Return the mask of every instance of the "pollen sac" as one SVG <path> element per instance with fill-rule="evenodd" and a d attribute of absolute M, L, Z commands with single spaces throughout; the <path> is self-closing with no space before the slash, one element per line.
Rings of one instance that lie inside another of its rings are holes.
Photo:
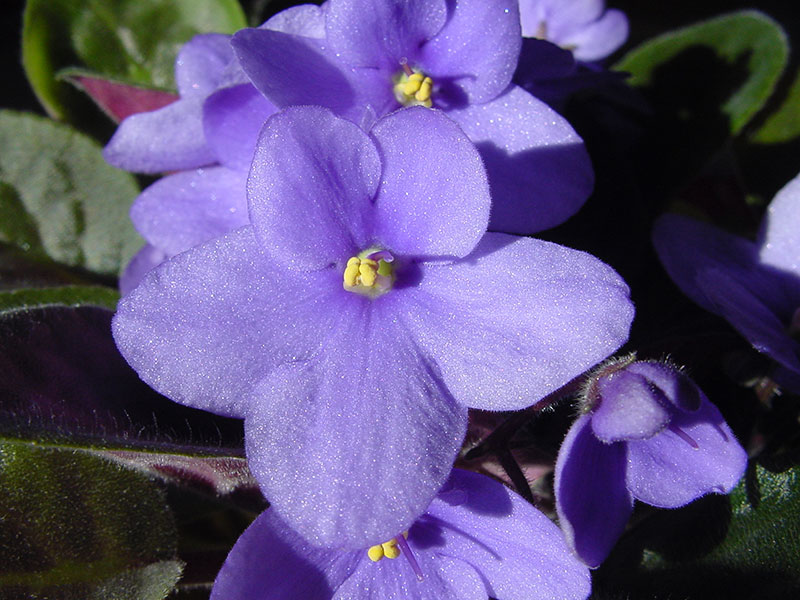
<path fill-rule="evenodd" d="M 393 538 L 386 542 L 372 546 L 367 551 L 368 556 L 373 562 L 377 562 L 384 558 L 394 559 L 400 556 L 401 552 L 400 548 L 398 546 L 397 538 Z M 403 533 L 403 537 L 407 539 L 408 537 L 408 532 L 407 531 Z"/>
<path fill-rule="evenodd" d="M 370 249 L 348 259 L 343 276 L 343 288 L 347 291 L 364 295 L 370 298 L 376 298 L 386 293 L 391 289 L 395 279 L 393 264 L 394 257 L 387 250 Z"/>
<path fill-rule="evenodd" d="M 430 77 L 419 71 L 410 69 L 407 64 L 403 64 L 403 71 L 399 72 L 393 79 L 394 85 L 393 89 L 396 100 L 403 106 L 415 106 L 419 105 L 431 108 L 433 104 L 432 96 L 434 83 Z"/>

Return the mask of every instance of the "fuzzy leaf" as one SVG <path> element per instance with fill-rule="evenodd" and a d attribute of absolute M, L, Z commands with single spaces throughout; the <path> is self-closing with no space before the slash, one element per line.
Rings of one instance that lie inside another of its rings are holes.
<path fill-rule="evenodd" d="M 67 67 L 81 67 L 103 76 L 130 83 L 166 89 L 173 88 L 173 62 L 180 46 L 196 34 L 206 32 L 231 33 L 247 25 L 237 0 L 114 0 L 28 0 L 24 14 L 22 54 L 26 73 L 37 96 L 52 116 L 63 119 L 67 116 L 71 89 L 68 84 L 56 80 L 55 74 Z"/>
<path fill-rule="evenodd" d="M 110 332 L 111 311 L 93 306 L 49 306 L 0 312 L 0 409 L 0 437 L 73 445 L 87 448 L 149 451 L 196 456 L 243 456 L 241 421 L 220 417 L 176 404 L 159 395 L 142 382 L 117 351 Z"/>
<path fill-rule="evenodd" d="M 0 441 L 0 494 L 3 518 L 0 522 L 0 596 L 6 598 L 57 599 L 161 600 L 172 590 L 180 576 L 182 565 L 177 559 L 177 531 L 163 492 L 157 485 L 138 474 L 78 450 L 47 448 L 21 442 Z"/>
<path fill-rule="evenodd" d="M 19 244 L 24 249 L 40 246 L 50 258 L 70 266 L 81 267 L 98 274 L 117 275 L 142 243 L 132 226 L 128 214 L 130 204 L 139 192 L 133 176 L 104 163 L 99 145 L 89 138 L 68 127 L 40 117 L 8 111 L 0 111 L 0 179 L 15 190 L 16 194 L 9 193 L 7 186 L 0 199 L 0 216 L 10 217 L 14 222 L 0 228 L 0 241 Z M 13 233 L 18 222 L 22 233 Z"/>
<path fill-rule="evenodd" d="M 709 20 L 659 36 L 630 51 L 613 68 L 631 73 L 629 81 L 633 86 L 654 87 L 669 69 L 681 69 L 685 81 L 703 81 L 701 86 L 686 86 L 685 93 L 707 97 L 712 96 L 728 119 L 730 132 L 736 135 L 761 108 L 770 96 L 786 64 L 788 56 L 788 41 L 783 29 L 769 17 L 757 11 L 741 11 Z M 704 76 L 691 74 L 699 71 L 708 71 Z"/>
<path fill-rule="evenodd" d="M 779 108 L 767 118 L 762 127 L 752 136 L 751 141 L 762 144 L 774 144 L 786 142 L 800 136 L 800 70 L 798 70 L 785 98 Z"/>
<path fill-rule="evenodd" d="M 114 289 L 101 286 L 60 286 L 62 287 L 18 289 L 7 292 L 0 292 L 0 315 L 10 311 L 55 305 L 70 306 L 99 306 L 114 310 L 119 299 L 119 293 Z"/>

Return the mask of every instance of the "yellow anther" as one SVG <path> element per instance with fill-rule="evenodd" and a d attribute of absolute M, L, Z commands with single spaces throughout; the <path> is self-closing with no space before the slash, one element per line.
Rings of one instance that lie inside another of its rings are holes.
<path fill-rule="evenodd" d="M 412 96 L 416 94 L 421 87 L 425 79 L 430 79 L 424 77 L 422 73 L 414 73 L 408 77 L 408 81 L 404 84 L 403 89 L 403 93 L 407 96 Z"/>
<path fill-rule="evenodd" d="M 345 286 L 353 287 L 353 286 L 357 285 L 357 280 L 359 275 L 360 269 L 359 270 L 360 261 L 357 257 L 353 257 L 348 260 L 346 268 L 344 272 L 344 282 Z"/>
<path fill-rule="evenodd" d="M 397 547 L 397 543 L 395 539 L 393 539 L 381 544 L 384 555 L 386 558 L 393 559 L 397 558 L 401 553 L 400 549 Z"/>
<path fill-rule="evenodd" d="M 373 248 L 361 253 L 357 256 L 350 258 L 347 262 L 343 275 L 343 286 L 345 290 L 365 295 L 371 298 L 375 298 L 390 290 L 394 281 L 394 271 L 392 265 L 384 259 L 384 254 L 389 261 L 393 259 L 388 252 Z"/>
<path fill-rule="evenodd" d="M 359 268 L 359 273 L 362 285 L 368 287 L 372 287 L 375 283 L 377 276 L 378 267 L 377 266 L 377 262 L 369 259 L 362 259 Z"/>
<path fill-rule="evenodd" d="M 394 86 L 394 93 L 398 102 L 404 106 L 409 106 L 422 105 L 430 108 L 433 104 L 432 100 L 433 90 L 433 80 L 421 72 L 413 71 L 405 64 L 404 69 L 393 78 Z"/>
<path fill-rule="evenodd" d="M 425 77 L 421 84 L 419 89 L 414 96 L 416 100 L 422 103 L 431 102 L 432 87 L 433 83 L 431 77 Z"/>
<path fill-rule="evenodd" d="M 374 545 L 369 548 L 367 553 L 369 558 L 374 562 L 378 562 L 380 560 L 384 557 L 384 550 L 382 545 Z"/>

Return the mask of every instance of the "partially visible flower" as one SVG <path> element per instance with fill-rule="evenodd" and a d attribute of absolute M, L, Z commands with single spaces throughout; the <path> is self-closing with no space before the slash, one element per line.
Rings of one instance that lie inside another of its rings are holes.
<path fill-rule="evenodd" d="M 622 11 L 614 9 L 606 9 L 604 0 L 518 0 L 523 37 L 549 41 L 572 53 L 577 60 L 585 62 L 597 61 L 611 54 L 621 46 L 627 38 L 629 29 L 627 17 Z"/>
<path fill-rule="evenodd" d="M 248 223 L 245 185 L 259 132 L 264 122 L 277 109 L 253 87 L 239 66 L 230 45 L 230 35 L 204 34 L 196 36 L 181 48 L 175 63 L 175 79 L 180 95 L 177 101 L 157 110 L 134 114 L 123 121 L 104 150 L 104 156 L 110 164 L 133 172 L 154 173 L 182 171 L 163 178 L 145 190 L 133 205 L 131 215 L 134 225 L 147 242 L 127 267 L 119 282 L 123 295 L 138 285 L 144 275 L 164 260 L 196 245 Z M 306 5 L 287 9 L 261 26 L 266 29 L 310 37 L 324 35 L 324 20 L 321 7 Z"/>
<path fill-rule="evenodd" d="M 577 212 L 591 192 L 594 180 L 590 161 L 581 140 L 565 119 L 523 89 L 511 83 L 519 55 L 521 42 L 519 14 L 515 3 L 502 0 L 417 0 L 329 0 L 325 6 L 325 38 L 314 38 L 263 29 L 244 29 L 233 36 L 233 46 L 244 70 L 264 96 L 279 107 L 301 104 L 319 104 L 359 124 L 369 122 L 370 114 L 380 117 L 403 106 L 422 105 L 440 109 L 457 122 L 478 148 L 487 169 L 493 197 L 490 229 L 511 233 L 535 233 L 559 224 Z"/>
<path fill-rule="evenodd" d="M 500 600 L 577 600 L 588 597 L 590 589 L 589 571 L 570 552 L 559 529 L 539 511 L 502 485 L 484 476 L 454 469 L 447 485 L 407 531 L 382 544 L 349 551 L 311 546 L 295 533 L 271 509 L 259 516 L 236 543 L 216 579 L 211 596 L 212 600 L 347 600 L 357 598 L 379 598 L 389 600 L 484 600 L 490 597 Z"/>
<path fill-rule="evenodd" d="M 562 528 L 579 557 L 590 567 L 596 567 L 604 560 L 623 531 L 632 510 L 634 499 L 662 508 L 678 508 L 708 493 L 729 493 L 741 478 L 747 462 L 746 454 L 717 409 L 688 377 L 672 365 L 653 361 L 635 361 L 632 356 L 603 365 L 590 377 L 582 399 L 584 413 L 574 423 L 561 446 L 556 464 L 555 479 L 556 506 Z"/>
<path fill-rule="evenodd" d="M 786 185 L 771 202 L 756 242 L 733 235 L 709 224 L 678 215 L 665 215 L 657 221 L 653 235 L 653 241 L 660 259 L 670 276 L 686 295 L 707 310 L 722 316 L 759 351 L 768 355 L 780 365 L 774 377 L 786 387 L 800 391 L 800 175 Z"/>
<path fill-rule="evenodd" d="M 244 419 L 249 464 L 274 509 L 304 536 L 319 543 L 358 547 L 376 538 L 394 534 L 425 508 L 445 479 L 465 433 L 468 407 L 506 411 L 528 406 L 598 362 L 625 341 L 633 312 L 626 285 L 612 269 L 590 255 L 538 240 L 486 233 L 490 201 L 486 176 L 476 150 L 456 124 L 435 110 L 415 106 L 384 117 L 368 132 L 320 107 L 293 107 L 271 117 L 261 132 L 247 186 L 251 224 L 177 255 L 150 273 L 120 304 L 114 322 L 114 337 L 122 353 L 145 381 L 175 401 Z"/>

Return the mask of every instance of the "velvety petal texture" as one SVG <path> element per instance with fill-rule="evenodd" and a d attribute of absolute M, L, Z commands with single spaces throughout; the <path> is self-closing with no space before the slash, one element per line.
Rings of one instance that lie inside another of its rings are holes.
<path fill-rule="evenodd" d="M 421 361 L 412 339 L 395 323 L 384 302 L 374 302 L 340 290 L 350 306 L 339 305 L 336 317 L 339 324 L 319 357 L 303 365 L 290 364 L 276 370 L 256 388 L 246 417 L 246 441 L 249 465 L 273 507 L 291 526 L 316 545 L 362 548 L 389 538 L 406 529 L 422 513 L 448 476 L 466 430 L 467 412 L 445 389 L 432 366 Z"/>
<path fill-rule="evenodd" d="M 413 63 L 417 49 L 438 32 L 445 23 L 447 15 L 446 0 L 328 0 L 327 7 L 326 33 L 333 52 L 349 65 L 356 67 L 366 67 L 392 70 L 399 70 L 401 57 Z"/>
<path fill-rule="evenodd" d="M 624 529 L 634 498 L 658 507 L 671 508 L 682 506 L 708 493 L 729 493 L 739 481 L 747 464 L 747 455 L 717 409 L 685 374 L 671 364 L 652 361 L 635 361 L 630 358 L 606 363 L 591 376 L 582 400 L 586 412 L 575 421 L 560 449 L 556 464 L 555 487 L 557 512 L 571 545 L 586 564 L 594 568 L 603 561 Z"/>
<path fill-rule="evenodd" d="M 489 226 L 491 230 L 523 234 L 535 233 L 558 225 L 576 213 L 593 191 L 594 175 L 590 159 L 581 139 L 566 120 L 546 105 L 518 86 L 512 85 L 496 98 L 486 103 L 469 105 L 461 109 L 448 110 L 447 115 L 458 123 L 477 147 L 486 166 L 492 192 L 493 203 Z"/>
<path fill-rule="evenodd" d="M 112 165 L 135 172 L 152 173 L 196 168 L 216 162 L 216 157 L 206 143 L 203 133 L 202 111 L 204 99 L 220 85 L 233 58 L 233 52 L 230 46 L 230 36 L 219 34 L 205 34 L 196 36 L 181 48 L 175 63 L 175 76 L 181 99 L 156 111 L 134 114 L 122 122 L 104 150 L 104 157 Z"/>
<path fill-rule="evenodd" d="M 355 598 L 402 600 L 485 600 L 489 596 L 502 600 L 581 600 L 589 595 L 589 574 L 587 569 L 571 555 L 558 528 L 536 509 L 498 483 L 482 475 L 454 470 L 447 485 L 408 531 L 407 543 L 422 576 L 418 578 L 406 555 L 374 562 L 367 557 L 367 547 L 354 550 L 314 547 L 293 532 L 272 508 L 258 517 L 236 543 L 215 581 L 211 600 L 309 600 L 351 600 Z"/>
<path fill-rule="evenodd" d="M 356 97 L 344 64 L 325 50 L 324 40 L 265 29 L 242 29 L 233 36 L 232 44 L 242 68 L 254 85 L 270 102 L 281 108 L 293 105 L 318 105 L 327 107 L 340 114 L 352 114 Z"/>
<path fill-rule="evenodd" d="M 800 279 L 800 220 L 800 174 L 781 189 L 770 204 L 762 224 L 760 255 L 762 263 L 790 273 Z"/>
<path fill-rule="evenodd" d="M 478 153 L 459 127 L 440 113 L 423 107 L 413 107 L 393 113 L 380 121 L 370 132 L 385 165 L 374 209 L 374 236 L 390 249 L 408 256 L 445 256 L 462 257 L 471 252 L 486 230 L 491 200 L 485 171 Z M 441 148 L 448 148 L 446 156 L 441 154 Z"/>
<path fill-rule="evenodd" d="M 542 241 L 499 234 L 487 234 L 473 252 L 462 261 L 447 264 L 427 263 L 423 265 L 419 283 L 413 288 L 404 289 L 386 300 L 414 307 L 396 310 L 416 336 L 422 349 L 434 358 L 449 388 L 460 401 L 470 407 L 492 410 L 515 410 L 534 403 L 606 357 L 626 341 L 633 313 L 626 284 L 612 269 L 590 255 Z"/>
<path fill-rule="evenodd" d="M 568 541 L 582 561 L 590 567 L 597 567 L 602 563 L 622 533 L 632 511 L 633 499 L 625 484 L 626 456 L 624 443 L 605 444 L 596 438 L 591 429 L 591 415 L 586 414 L 578 418 L 569 431 L 559 450 L 556 466 L 554 488 L 559 521 Z"/>
<path fill-rule="evenodd" d="M 248 197 L 255 230 L 265 248 L 282 263 L 292 268 L 307 269 L 322 268 L 338 260 L 345 261 L 366 247 L 371 240 L 372 200 L 376 193 L 381 173 L 381 160 L 374 144 L 364 132 L 353 123 L 334 117 L 330 111 L 317 107 L 294 107 L 276 115 L 268 121 L 261 134 L 248 181 Z"/>
<path fill-rule="evenodd" d="M 794 227 L 800 220 L 800 185 L 797 178 L 782 189 L 770 205 L 762 227 L 759 245 L 724 231 L 711 225 L 678 215 L 665 215 L 657 221 L 653 234 L 653 241 L 662 263 L 672 279 L 686 295 L 706 309 L 722 316 L 760 351 L 765 353 L 790 370 L 800 373 L 800 343 L 791 335 L 800 301 L 800 276 L 795 268 L 799 263 L 797 237 Z"/>
<path fill-rule="evenodd" d="M 166 255 L 171 256 L 249 223 L 246 193 L 246 174 L 223 167 L 210 168 L 187 171 L 164 177 L 144 190 L 131 207 L 131 218 L 138 231 L 152 244 L 162 250 Z"/>
<path fill-rule="evenodd" d="M 748 457 L 718 410 L 704 395 L 697 411 L 679 411 L 674 414 L 668 429 L 661 434 L 646 440 L 637 441 L 633 440 L 628 443 L 628 468 L 626 474 L 627 486 L 635 498 L 652 505 L 667 508 L 680 507 L 708 493 L 728 494 L 736 486 L 744 472 Z"/>
<path fill-rule="evenodd" d="M 284 273 L 265 257 L 250 227 L 245 227 L 170 259 L 149 273 L 138 287 L 120 301 L 113 323 L 114 338 L 122 354 L 144 381 L 163 394 L 178 402 L 228 416 L 244 416 L 246 403 L 255 383 L 279 364 L 312 355 L 321 347 L 335 320 L 335 293 L 341 291 L 341 275 L 337 273 Z M 299 329 L 294 323 L 309 323 L 311 327 Z"/>
<path fill-rule="evenodd" d="M 518 8 L 515 3 L 504 0 L 462 0 L 449 3 L 449 14 L 446 24 L 436 37 L 422 47 L 420 52 L 420 67 L 434 77 L 435 82 L 437 78 L 456 84 L 471 104 L 490 101 L 508 87 L 516 67 L 521 45 L 521 34 Z"/>
<path fill-rule="evenodd" d="M 203 114 L 203 129 L 205 138 L 217 161 L 230 168 L 247 173 L 251 165 L 256 143 L 261 129 L 267 118 L 276 112 L 277 108 L 249 83 L 225 88 L 212 94 L 205 100 Z"/>

